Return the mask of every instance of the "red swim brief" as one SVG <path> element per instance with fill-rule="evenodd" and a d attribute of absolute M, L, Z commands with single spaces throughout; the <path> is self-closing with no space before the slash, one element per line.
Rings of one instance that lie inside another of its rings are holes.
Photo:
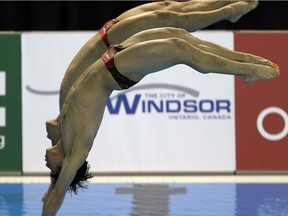
<path fill-rule="evenodd" d="M 106 67 L 107 68 L 114 79 L 121 88 L 122 89 L 128 89 L 138 83 L 134 81 L 121 74 L 115 66 L 114 57 L 118 51 L 119 52 L 125 48 L 120 45 L 111 45 L 106 52 L 102 55 L 102 59 Z"/>
<path fill-rule="evenodd" d="M 101 28 L 99 32 L 101 37 L 101 38 L 106 45 L 107 47 L 107 49 L 110 45 L 108 41 L 107 33 L 110 28 L 118 22 L 116 19 L 113 19 L 105 23 L 103 27 Z"/>

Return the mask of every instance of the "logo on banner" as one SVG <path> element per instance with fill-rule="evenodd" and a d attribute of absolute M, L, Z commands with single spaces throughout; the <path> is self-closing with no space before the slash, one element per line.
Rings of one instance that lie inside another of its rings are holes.
<path fill-rule="evenodd" d="M 0 97 L 2 96 L 6 96 L 6 72 L 0 71 Z M 0 127 L 5 127 L 6 125 L 6 111 L 5 107 L 0 107 Z M 0 135 L 0 150 L 4 149 L 5 145 L 5 137 L 4 135 Z"/>
<path fill-rule="evenodd" d="M 170 120 L 231 120 L 231 100 L 224 98 L 213 99 L 209 98 L 200 98 L 200 92 L 196 90 L 182 86 L 170 84 L 145 84 L 147 85 L 136 86 L 109 98 L 106 106 L 110 115 L 118 115 L 123 112 L 128 115 L 147 114 L 166 114 Z M 59 93 L 58 91 L 45 91 L 37 90 L 27 86 L 27 89 L 30 93 L 44 95 L 55 95 Z"/>
<path fill-rule="evenodd" d="M 4 149 L 5 145 L 5 136 L 4 135 L 0 135 L 0 150 Z"/>
<path fill-rule="evenodd" d="M 0 96 L 5 96 L 6 94 L 6 72 L 4 71 L 0 71 Z"/>
<path fill-rule="evenodd" d="M 282 109 L 278 107 L 269 107 L 265 109 L 258 115 L 257 122 L 257 127 L 258 131 L 261 135 L 263 137 L 268 140 L 273 141 L 277 141 L 281 140 L 288 135 L 288 114 Z M 271 114 L 276 114 L 278 115 L 283 119 L 284 123 L 284 128 L 278 133 L 272 134 L 274 133 L 269 133 L 264 127 L 263 123 L 266 117 L 270 115 Z"/>
<path fill-rule="evenodd" d="M 245 84 L 242 80 L 236 78 L 235 87 L 236 113 L 236 132 L 237 154 L 237 170 L 277 171 L 288 171 L 287 143 L 288 126 L 287 87 L 287 73 L 282 73 L 279 78 L 267 81 L 258 81 L 250 85 Z M 287 50 L 288 42 L 288 33 L 255 33 L 242 33 L 235 33 L 235 49 L 239 51 L 243 51 L 267 58 L 278 64 L 283 72 L 287 70 L 287 61 L 283 54 Z"/>
<path fill-rule="evenodd" d="M 145 114 L 166 114 L 170 120 L 226 120 L 231 119 L 231 100 L 223 98 L 213 99 L 200 97 L 200 92 L 196 90 L 182 86 L 167 84 L 148 84 L 132 88 L 109 99 L 107 103 L 107 107 L 110 114 L 117 115 L 123 112 L 128 115 Z"/>
<path fill-rule="evenodd" d="M 0 71 L 0 97 L 6 96 L 6 72 L 2 71 Z M 5 127 L 6 125 L 6 108 L 0 106 L 0 127 Z"/>

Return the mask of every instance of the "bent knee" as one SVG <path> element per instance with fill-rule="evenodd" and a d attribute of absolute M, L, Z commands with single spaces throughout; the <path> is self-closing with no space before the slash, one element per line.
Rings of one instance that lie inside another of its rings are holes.
<path fill-rule="evenodd" d="M 172 47 L 169 47 L 169 49 L 173 54 L 175 58 L 179 63 L 183 63 L 186 62 L 187 57 L 186 56 L 189 51 L 190 44 L 185 40 L 181 38 L 177 37 L 173 37 L 175 38 L 170 38 L 166 39 L 167 44 Z"/>

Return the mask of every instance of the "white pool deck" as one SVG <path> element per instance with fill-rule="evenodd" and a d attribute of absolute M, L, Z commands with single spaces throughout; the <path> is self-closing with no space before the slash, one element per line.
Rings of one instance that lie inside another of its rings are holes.
<path fill-rule="evenodd" d="M 167 175 L 161 176 L 149 175 L 145 176 L 141 175 L 137 176 L 121 176 L 117 175 L 113 176 L 104 176 L 95 176 L 89 181 L 92 183 L 288 183 L 288 175 L 183 175 Z M 51 179 L 47 176 L 0 176 L 0 183 L 49 183 Z"/>

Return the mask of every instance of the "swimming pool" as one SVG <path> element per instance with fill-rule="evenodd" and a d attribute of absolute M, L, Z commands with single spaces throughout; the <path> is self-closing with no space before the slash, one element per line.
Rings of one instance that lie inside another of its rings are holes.
<path fill-rule="evenodd" d="M 122 216 L 130 215 L 145 216 L 151 215 L 164 216 L 251 216 L 288 216 L 288 184 L 284 183 L 168 183 L 108 183 L 91 183 L 88 190 L 79 191 L 78 195 L 71 195 L 68 193 L 58 215 L 77 215 Z M 48 187 L 48 183 L 4 183 L 0 185 L 0 216 L 41 215 L 42 205 L 41 200 Z"/>

